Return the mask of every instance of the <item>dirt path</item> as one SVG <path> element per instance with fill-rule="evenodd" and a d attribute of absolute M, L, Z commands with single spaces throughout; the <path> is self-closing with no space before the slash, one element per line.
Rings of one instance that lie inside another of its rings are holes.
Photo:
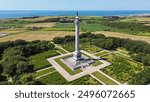
<path fill-rule="evenodd" d="M 128 38 L 134 40 L 138 40 L 145 41 L 149 43 L 150 43 L 150 37 L 145 36 L 141 36 L 131 35 L 120 33 L 115 32 L 103 31 L 96 31 L 98 32 L 94 32 L 92 33 L 98 34 L 102 34 L 106 36 L 107 37 L 115 37 L 124 38 Z"/>

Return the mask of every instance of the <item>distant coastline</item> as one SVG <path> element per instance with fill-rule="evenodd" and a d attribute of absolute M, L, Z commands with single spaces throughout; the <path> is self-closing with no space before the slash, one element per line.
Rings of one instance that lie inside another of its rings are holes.
<path fill-rule="evenodd" d="M 76 13 L 76 11 L 20 11 L 6 10 L 4 11 L 0 11 L 0 19 L 11 18 L 18 18 L 27 17 L 42 16 L 74 16 Z M 136 11 L 129 11 L 125 10 L 127 11 L 79 11 L 80 16 L 150 16 L 150 10 L 140 11 L 136 10 L 138 11 L 134 10 Z"/>

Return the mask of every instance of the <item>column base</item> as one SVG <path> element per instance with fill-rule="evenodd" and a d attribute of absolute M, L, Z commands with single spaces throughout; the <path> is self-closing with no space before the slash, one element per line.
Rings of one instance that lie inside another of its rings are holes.
<path fill-rule="evenodd" d="M 73 57 L 76 61 L 78 61 L 82 59 L 82 56 L 80 52 L 74 52 Z"/>

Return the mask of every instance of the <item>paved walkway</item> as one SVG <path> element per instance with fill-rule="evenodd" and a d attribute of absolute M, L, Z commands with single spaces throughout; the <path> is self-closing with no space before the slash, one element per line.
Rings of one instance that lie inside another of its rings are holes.
<path fill-rule="evenodd" d="M 61 47 L 56 44 L 55 45 L 55 46 L 63 50 L 64 50 L 64 51 L 69 53 L 70 52 Z"/>
<path fill-rule="evenodd" d="M 108 78 L 113 81 L 119 85 L 123 85 L 122 84 L 108 75 L 99 70 L 98 72 L 102 74 Z"/>
<path fill-rule="evenodd" d="M 89 75 L 101 83 L 102 85 L 106 85 L 106 84 L 93 75 L 91 74 Z"/>
<path fill-rule="evenodd" d="M 47 67 L 43 69 L 35 71 L 38 72 L 48 69 L 54 67 L 52 66 L 48 67 Z"/>
<path fill-rule="evenodd" d="M 57 70 L 53 71 L 49 73 L 47 73 L 35 78 L 36 79 L 38 79 L 42 77 L 46 76 L 55 72 L 57 72 L 55 71 Z"/>
<path fill-rule="evenodd" d="M 94 58 L 95 59 L 97 59 L 103 63 L 103 64 L 100 65 L 96 67 L 90 66 L 85 69 L 81 72 L 77 74 L 73 75 L 71 75 L 65 70 L 63 70 L 65 69 L 61 67 L 54 59 L 59 58 L 63 56 L 66 56 L 71 54 L 73 53 L 69 53 L 62 55 L 61 55 L 54 57 L 48 59 L 48 60 L 53 66 L 53 68 L 54 66 L 56 70 L 68 81 L 72 81 L 79 78 L 92 73 L 96 71 L 99 71 L 101 69 L 111 65 L 112 64 L 104 60 L 99 60 L 99 58 L 85 51 L 82 50 L 80 51 Z"/>

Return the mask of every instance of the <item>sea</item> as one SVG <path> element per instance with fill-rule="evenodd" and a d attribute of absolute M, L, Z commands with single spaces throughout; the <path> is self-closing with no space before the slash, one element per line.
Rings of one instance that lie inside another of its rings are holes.
<path fill-rule="evenodd" d="M 11 18 L 17 18 L 26 17 L 41 16 L 72 16 L 76 15 L 76 13 L 77 11 L 47 11 L 49 10 L 45 11 L 28 11 L 30 10 L 26 11 L 20 11 L 22 10 L 17 11 L 9 10 L 10 11 L 2 10 L 4 11 L 0 11 L 0 19 Z M 127 11 L 128 10 L 124 11 L 79 11 L 78 10 L 80 16 L 123 16 L 138 15 L 150 15 L 150 10 L 140 11 L 136 10 L 132 11 Z"/>

